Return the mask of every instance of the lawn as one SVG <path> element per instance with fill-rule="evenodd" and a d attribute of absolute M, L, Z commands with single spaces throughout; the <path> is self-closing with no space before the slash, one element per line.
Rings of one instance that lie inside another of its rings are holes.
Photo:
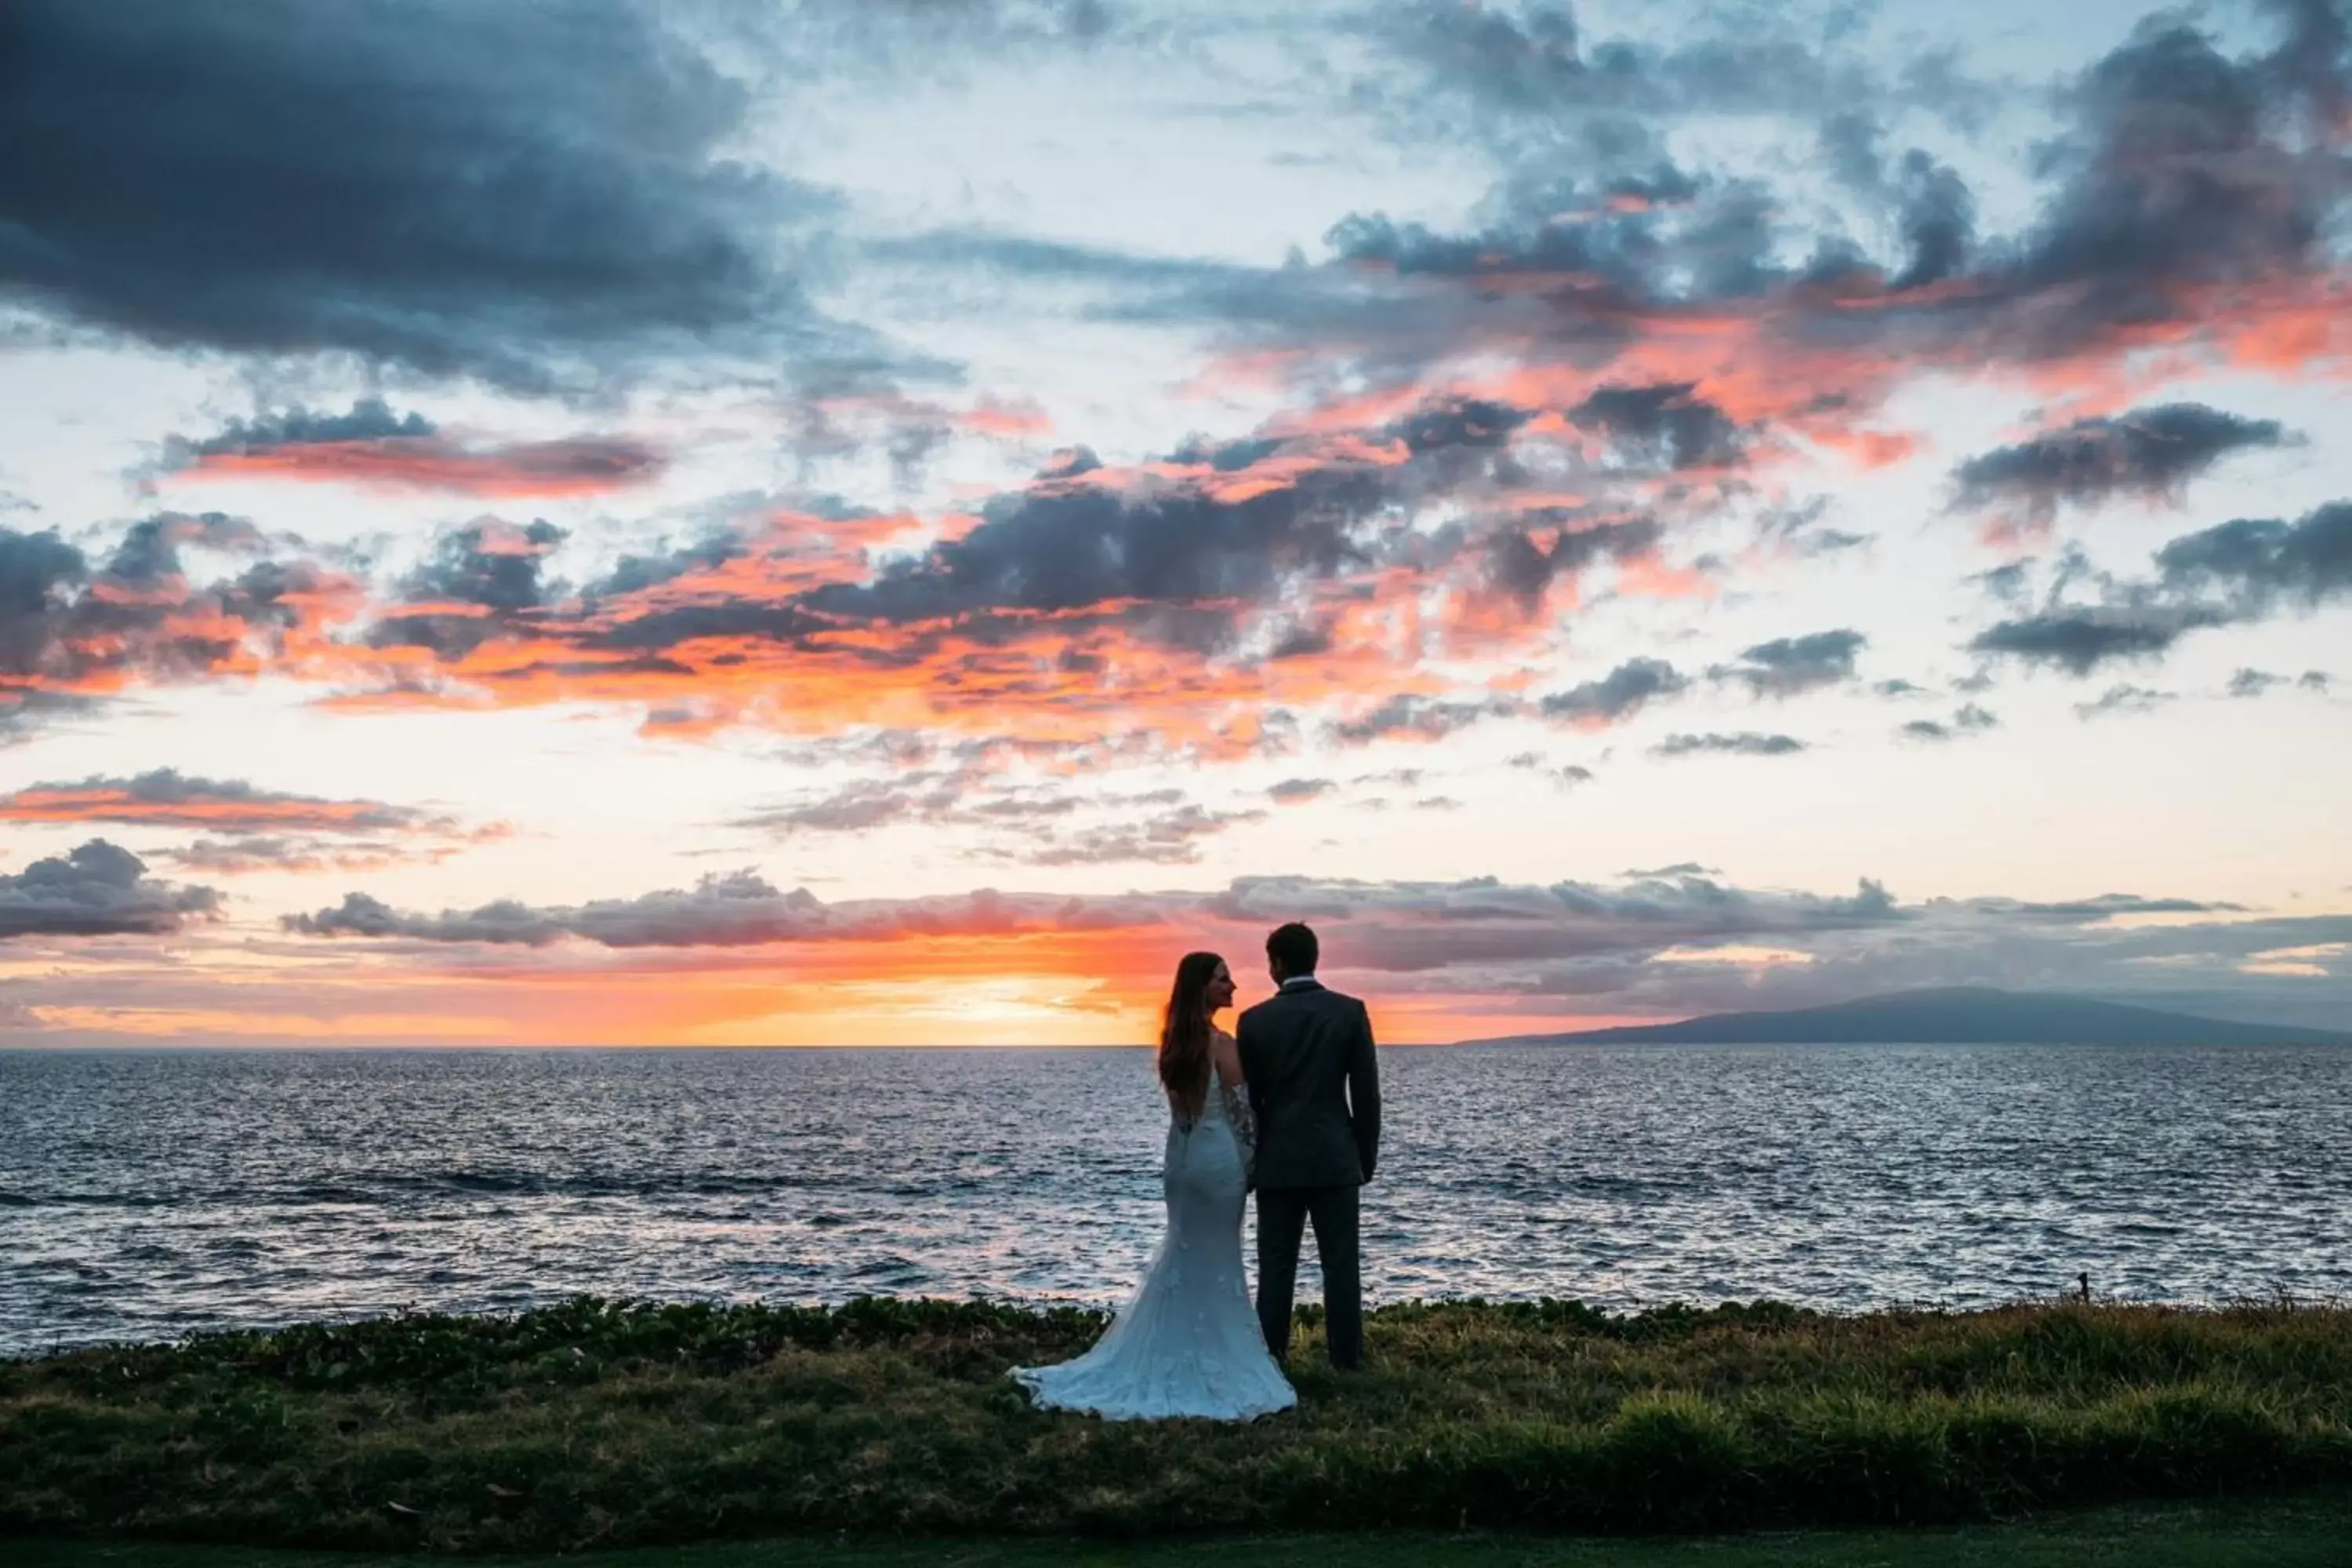
<path fill-rule="evenodd" d="M 1941 1563 L 2044 1561 L 2221 1562 L 2342 1562 L 2352 1475 L 2352 1310 L 2278 1303 L 2211 1310 L 2057 1303 L 1972 1313 L 1814 1314 L 1770 1304 L 1609 1316 L 1571 1302 L 1391 1306 L 1369 1321 L 1372 1372 L 1345 1379 L 1320 1368 L 1311 1312 L 1298 1368 L 1302 1409 L 1254 1426 L 1109 1425 L 1032 1410 L 1003 1371 L 1081 1349 L 1100 1326 L 1094 1315 L 974 1303 L 863 1301 L 835 1310 L 580 1302 L 510 1318 L 409 1317 L 0 1363 L 0 1527 L 16 1561 L 149 1568 L 248 1560 L 111 1544 L 131 1540 L 362 1550 L 529 1552 L 713 1542 L 692 1558 L 719 1568 L 771 1563 L 1089 1562 L 1082 1539 L 1221 1538 L 1165 1552 L 1167 1561 L 1297 1561 L 1300 1532 L 1350 1531 L 1348 1555 L 1364 1563 Z M 1610 1545 L 1530 1538 L 1982 1524 L 1963 1533 Z M 2220 1498 L 2290 1500 L 2037 1522 L 2011 1536 L 1993 1521 L 2094 1506 Z"/>
<path fill-rule="evenodd" d="M 1170 1543 L 948 1540 L 885 1542 L 821 1538 L 610 1551 L 588 1559 L 593 1568 L 1104 1568 L 1115 1563 L 1156 1568 L 1296 1568 L 1306 1563 L 1346 1562 L 1353 1568 L 2339 1568 L 2352 1558 L 2352 1495 L 2252 1505 L 2151 1505 L 2000 1526 L 1641 1540 L 1394 1533 L 1346 1536 L 1256 1536 Z M 152 1543 L 32 1542 L 15 1543 L 13 1568 L 416 1568 L 419 1557 Z M 581 1557 L 498 1558 L 500 1568 L 579 1568 Z"/>

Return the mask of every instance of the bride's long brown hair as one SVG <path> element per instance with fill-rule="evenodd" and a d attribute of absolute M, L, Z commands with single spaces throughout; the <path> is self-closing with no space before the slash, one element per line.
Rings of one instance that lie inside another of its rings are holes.
<path fill-rule="evenodd" d="M 1179 963 L 1164 1015 L 1158 1061 L 1159 1075 L 1166 1089 L 1188 1110 L 1197 1110 L 1206 1098 L 1211 1059 L 1212 1024 L 1205 992 L 1224 962 L 1214 952 L 1196 952 L 1186 954 Z"/>

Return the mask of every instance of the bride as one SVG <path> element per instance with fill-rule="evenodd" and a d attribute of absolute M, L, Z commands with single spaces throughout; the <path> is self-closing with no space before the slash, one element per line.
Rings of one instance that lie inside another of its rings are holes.
<path fill-rule="evenodd" d="M 1162 1243 L 1138 1291 L 1096 1345 L 1073 1362 L 1012 1372 L 1043 1406 L 1087 1412 L 1112 1420 L 1181 1417 L 1245 1420 L 1293 1406 L 1297 1396 L 1268 1352 L 1249 1297 L 1243 1268 L 1241 1230 L 1255 1133 L 1234 1041 L 1211 1020 L 1233 1000 L 1235 985 L 1221 957 L 1196 952 L 1181 959 L 1168 1004 L 1157 1062 L 1171 1113 L 1162 1178 L 1168 1221 Z"/>

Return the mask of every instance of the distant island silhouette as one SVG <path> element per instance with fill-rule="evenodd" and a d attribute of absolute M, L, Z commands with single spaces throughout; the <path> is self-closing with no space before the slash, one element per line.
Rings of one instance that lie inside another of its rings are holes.
<path fill-rule="evenodd" d="M 1885 1044 L 2267 1045 L 2352 1043 L 2352 1033 L 2221 1020 L 2062 994 L 2014 993 L 1987 987 L 1951 987 L 1897 992 L 1822 1007 L 1710 1015 L 1674 1023 L 1515 1037 L 1465 1043 Z"/>

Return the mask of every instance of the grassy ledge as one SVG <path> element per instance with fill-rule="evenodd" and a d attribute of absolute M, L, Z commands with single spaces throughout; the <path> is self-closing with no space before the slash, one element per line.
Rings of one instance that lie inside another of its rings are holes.
<path fill-rule="evenodd" d="M 1769 1303 L 1611 1316 L 1573 1302 L 1406 1304 L 1370 1316 L 1371 1372 L 1346 1379 L 1323 1370 L 1311 1311 L 1297 1364 L 1302 1409 L 1254 1426 L 1113 1425 L 1034 1411 L 1003 1375 L 1009 1366 L 1073 1355 L 1099 1331 L 1097 1315 L 975 1303 L 863 1300 L 834 1310 L 579 1302 L 509 1318 L 406 1317 L 0 1363 L 0 1534 L 133 1536 L 255 1546 L 538 1552 L 830 1531 L 1066 1537 L 1385 1528 L 1606 1533 L 1966 1522 L 2063 1507 L 2341 1487 L 2352 1481 L 2352 1309 L 2273 1304 L 2210 1310 L 2056 1303 L 1977 1312 L 1822 1316 Z"/>

